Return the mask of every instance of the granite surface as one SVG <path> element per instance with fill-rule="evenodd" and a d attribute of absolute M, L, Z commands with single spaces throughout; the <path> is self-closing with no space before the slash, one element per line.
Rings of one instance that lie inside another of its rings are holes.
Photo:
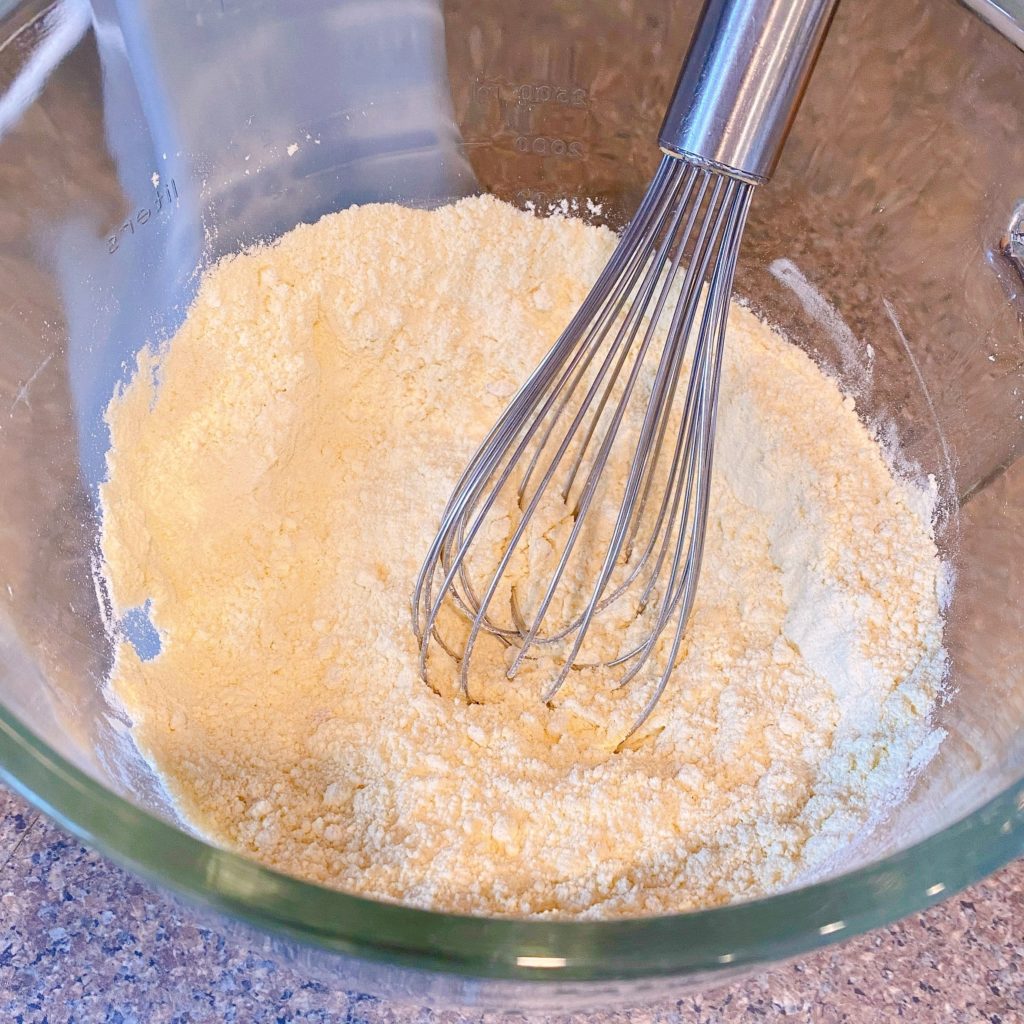
<path fill-rule="evenodd" d="M 272 962 L 253 949 L 234 944 L 213 929 L 196 925 L 177 905 L 59 830 L 18 798 L 0 786 L 0 1023 L 5 1024 L 290 1024 L 294 1022 L 361 1024 L 457 1024 L 482 1019 L 455 1012 L 399 1009 L 375 998 L 335 991 Z M 776 1024 L 873 1024 L 901 1020 L 917 1024 L 1024 1024 L 1024 861 L 1019 861 L 969 890 L 903 922 L 715 992 L 640 1011 L 556 1018 L 574 1024 Z"/>

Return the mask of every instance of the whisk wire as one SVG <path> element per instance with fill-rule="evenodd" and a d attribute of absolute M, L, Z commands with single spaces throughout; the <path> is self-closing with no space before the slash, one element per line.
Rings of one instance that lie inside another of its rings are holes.
<path fill-rule="evenodd" d="M 600 417 L 611 396 L 614 383 L 621 372 L 659 281 L 662 287 L 640 346 L 582 490 L 573 510 L 573 526 L 548 588 L 535 614 L 532 626 L 522 638 L 517 655 L 508 671 L 509 678 L 513 677 L 535 641 L 583 529 L 601 478 L 656 332 L 657 322 L 667 300 L 673 279 L 683 252 L 683 245 L 678 246 L 666 275 L 661 271 L 686 208 L 685 202 L 678 205 L 655 259 L 651 263 L 640 298 L 631 309 L 631 315 L 621 328 L 611 351 L 621 348 L 610 386 L 606 387 L 593 415 L 591 428 L 583 440 L 583 451 L 588 446 Z M 580 649 L 593 612 L 593 601 L 583 616 L 569 655 L 558 677 L 544 696 L 549 701 L 560 688 Z M 570 440 L 599 385 L 604 383 L 603 375 L 599 375 L 583 402 L 572 427 L 565 437 Z M 609 573 L 617 560 L 619 551 L 610 548 L 605 562 Z M 579 458 L 573 465 L 565 495 L 578 470 Z M 556 468 L 563 449 L 552 460 L 552 471 Z M 707 181 L 706 177 L 699 195 L 702 200 Z M 604 585 L 595 590 L 598 601 Z M 629 498 L 624 495 L 622 508 Z M 600 579 L 606 578 L 604 567 Z"/>
<path fill-rule="evenodd" d="M 572 321 L 514 397 L 468 463 L 442 515 L 442 523 L 428 551 L 415 586 L 413 600 L 413 627 L 421 643 L 421 673 L 425 672 L 426 644 L 431 635 L 444 597 L 450 592 L 455 575 L 450 566 L 460 566 L 501 486 L 495 488 L 466 536 L 460 529 L 457 553 L 451 558 L 450 529 L 462 521 L 522 425 L 523 420 L 536 406 L 536 398 L 549 378 L 574 354 L 556 389 L 544 403 L 534 422 L 539 423 L 554 403 L 561 387 L 584 358 L 593 359 L 592 341 L 600 339 L 606 317 L 603 313 L 591 324 L 594 310 L 613 303 L 619 309 L 644 265 L 644 253 L 649 253 L 651 220 L 660 221 L 660 214 L 669 201 L 664 190 L 677 178 L 680 162 L 664 157 L 649 190 L 600 277 Z M 437 599 L 432 602 L 432 585 L 439 556 L 447 568 Z M 509 461 L 509 465 L 498 484 L 504 484 L 529 441 L 528 433 Z M 577 347 L 577 339 L 590 322 L 584 348 Z"/>
<path fill-rule="evenodd" d="M 617 563 L 631 523 L 639 512 L 637 501 L 644 478 L 654 481 L 657 463 L 652 457 L 652 449 L 660 454 L 659 433 L 662 438 L 671 407 L 667 399 L 675 394 L 670 382 L 678 381 L 678 369 L 684 357 L 695 307 L 693 297 L 717 243 L 727 207 L 718 203 L 722 193 L 732 188 L 721 179 L 717 179 L 708 205 L 716 212 L 713 219 L 705 217 L 666 338 L 665 353 L 659 363 L 633 458 L 606 557 L 570 650 L 557 677 L 546 693 L 546 699 L 550 700 L 563 684 L 575 662 L 602 596 Z M 662 295 L 648 328 L 647 337 L 635 364 L 630 385 L 638 373 L 649 341 L 653 337 L 657 322 L 674 282 L 685 243 L 685 236 L 666 272 Z M 592 472 L 603 472 L 614 433 L 612 429 L 606 438 L 605 447 Z M 703 190 L 693 210 L 687 227 L 691 226 L 703 197 Z M 640 602 L 640 607 L 644 606 L 652 588 L 649 583 Z M 688 318 L 682 331 L 679 326 L 685 310 Z M 708 183 L 709 175 L 705 172 L 704 188 Z M 683 424 L 690 418 L 684 413 Z"/>
<path fill-rule="evenodd" d="M 629 351 L 629 345 L 657 281 L 652 269 L 661 259 L 648 260 L 649 249 L 658 236 L 664 213 L 670 204 L 665 202 L 655 216 L 655 231 L 647 237 L 625 279 L 625 288 L 617 285 L 587 337 L 586 354 L 577 367 L 575 359 L 555 386 L 551 396 L 525 432 L 519 447 L 508 460 L 488 499 L 474 521 L 474 527 L 480 524 L 510 476 L 524 447 L 531 443 L 531 436 L 539 427 L 563 388 L 567 398 L 558 404 L 539 443 L 534 444 L 535 452 L 516 498 L 522 514 L 515 533 L 508 544 L 510 556 L 529 526 L 544 494 L 573 442 L 591 404 L 614 361 L 611 379 L 616 381 Z M 597 352 L 606 326 L 613 323 L 645 265 L 648 273 L 640 289 L 641 300 L 631 308 L 610 349 L 601 363 L 582 403 L 530 499 L 526 499 L 527 485 L 570 396 L 574 393 Z M 460 561 L 460 581 L 467 592 L 470 604 L 476 606 L 467 647 L 471 651 L 481 627 L 503 637 L 520 633 L 518 608 L 513 607 L 514 630 L 505 629 L 493 623 L 486 615 L 497 586 L 478 600 L 462 561 Z M 509 562 L 503 559 L 494 575 L 495 584 L 499 583 Z M 567 499 L 571 481 L 563 489 L 563 500 Z M 575 373 L 566 388 L 565 383 L 575 368 Z M 589 443 L 589 434 L 583 441 L 584 448 Z M 512 676 L 519 662 L 509 671 Z M 460 522 L 458 537 L 463 536 Z M 586 515 L 577 508 L 576 515 Z M 686 187 L 692 186 L 692 175 Z"/>
<path fill-rule="evenodd" d="M 621 277 L 614 290 L 615 304 L 607 303 L 601 317 L 594 324 L 588 336 L 588 344 L 599 344 L 610 324 L 614 323 L 634 288 L 641 273 L 649 264 L 652 249 L 664 225 L 664 219 L 681 182 L 686 195 L 690 191 L 697 174 L 697 168 L 690 168 L 685 178 L 678 174 L 668 182 L 662 205 L 656 212 L 651 223 L 646 224 L 641 243 L 636 245 L 629 271 Z M 562 388 L 563 380 L 555 389 L 564 395 L 545 433 L 536 447 L 536 451 L 520 487 L 520 496 L 524 494 L 533 469 L 540 457 L 564 407 L 570 399 L 593 358 L 594 353 L 590 352 L 585 364 L 581 366 L 575 380 L 566 388 Z M 589 437 L 581 447 L 577 462 L 581 461 L 589 441 Z M 596 426 L 597 416 L 592 421 Z M 563 496 L 569 496 L 566 489 Z"/>
<path fill-rule="evenodd" d="M 731 215 L 723 248 L 724 256 L 715 269 L 710 288 L 710 297 L 703 313 L 700 334 L 709 356 L 702 364 L 700 388 L 706 392 L 704 401 L 699 404 L 701 425 L 699 455 L 702 465 L 696 476 L 696 518 L 691 532 L 682 578 L 678 577 L 684 531 L 679 532 L 669 586 L 670 595 L 674 583 L 678 580 L 678 590 L 664 605 L 659 620 L 647 642 L 648 649 L 666 627 L 672 615 L 676 613 L 676 626 L 664 667 L 648 701 L 618 746 L 625 744 L 647 721 L 664 692 L 677 659 L 694 599 L 704 550 L 714 449 L 713 440 L 717 416 L 717 402 L 720 386 L 728 310 L 741 236 L 749 208 L 752 190 L 748 187 L 741 189 Z M 636 665 L 619 683 L 620 687 L 627 684 L 640 668 Z M 630 657 L 643 652 L 630 652 Z"/>
<path fill-rule="evenodd" d="M 694 416 L 694 406 L 701 393 L 698 387 L 703 361 L 705 330 L 703 325 L 695 345 L 696 350 L 684 402 L 684 411 L 681 419 L 671 466 L 670 478 L 666 486 L 661 509 L 652 531 L 652 538 L 656 538 L 660 531 L 670 494 L 673 500 L 670 522 L 675 520 L 681 494 L 689 494 L 693 467 L 692 453 Z M 713 249 L 709 247 L 701 256 L 700 266 L 692 281 L 688 280 L 669 331 L 670 339 L 679 339 L 672 349 L 672 370 L 676 371 L 671 377 L 673 390 L 678 386 L 680 365 L 687 350 L 687 345 L 698 308 L 692 289 L 695 282 L 700 285 Z M 664 534 L 662 547 L 653 572 L 641 598 L 641 604 L 645 606 L 658 580 L 671 537 L 671 532 Z M 716 216 L 712 246 L 718 241 L 718 235 L 727 206 L 723 205 Z M 687 523 L 689 506 L 687 502 L 683 507 L 682 522 Z M 686 474 L 680 472 L 680 467 L 686 467 Z M 690 270 L 697 266 L 693 263 Z"/>
<path fill-rule="evenodd" d="M 656 179 L 668 190 L 654 202 L 642 204 L 640 218 L 634 218 L 635 232 L 627 230 L 605 272 L 600 276 L 582 308 L 502 417 L 507 429 L 499 432 L 497 427 L 481 445 L 456 489 L 465 499 L 458 505 L 452 502 L 421 572 L 421 582 L 428 567 L 438 556 L 446 573 L 421 632 L 421 668 L 425 670 L 426 642 L 433 632 L 437 617 L 447 593 L 476 624 L 467 643 L 467 653 L 471 653 L 480 625 L 476 625 L 477 609 L 486 612 L 493 594 L 477 599 L 463 570 L 467 553 L 538 425 L 543 421 L 565 383 L 580 363 L 580 374 L 585 371 L 604 335 L 603 328 L 611 319 L 602 311 L 587 333 L 584 347 L 576 345 L 588 311 L 595 307 L 619 312 L 636 278 L 649 262 L 650 247 L 657 238 L 667 211 L 681 179 L 683 165 L 666 157 Z M 528 384 L 544 384 L 544 378 L 557 371 L 563 349 L 573 356 L 554 390 L 541 407 L 465 533 L 465 521 L 519 428 L 517 398 L 523 397 L 522 407 L 528 414 L 535 404 Z M 537 504 L 531 503 L 524 511 L 519 530 L 509 546 L 510 553 L 528 525 Z M 452 585 L 458 574 L 467 590 L 468 603 Z M 487 621 L 490 631 L 507 637 L 513 633 Z M 623 261 L 628 273 L 613 280 L 609 271 L 618 272 Z M 445 541 L 450 527 L 455 526 L 455 544 Z M 547 488 L 551 474 L 546 474 L 537 491 Z M 500 583 L 507 560 L 494 575 Z M 615 353 L 607 355 L 602 370 L 606 370 Z M 430 580 L 427 576 L 425 594 L 429 603 Z M 624 261 L 614 258 L 623 252 L 630 258 Z M 609 283 L 613 284 L 610 297 L 605 301 Z M 466 682 L 463 677 L 459 687 L 465 692 Z"/>
<path fill-rule="evenodd" d="M 471 658 L 482 632 L 515 648 L 506 673 L 511 680 L 535 648 L 558 651 L 559 666 L 543 697 L 554 700 L 573 669 L 604 665 L 622 667 L 619 689 L 634 680 L 657 648 L 660 656 L 652 693 L 622 743 L 649 719 L 674 667 L 692 606 L 705 540 L 715 417 L 726 322 L 737 249 L 752 190 L 750 183 L 665 155 L 637 213 L 577 314 L 520 389 L 470 460 L 447 505 L 415 586 L 412 611 L 424 678 L 431 641 L 458 661 L 458 690 L 469 699 Z M 632 622 L 642 623 L 643 637 L 628 641 L 628 650 L 585 661 L 585 642 L 598 615 L 630 594 Z M 491 609 L 517 553 L 525 557 L 533 544 L 555 551 L 552 573 L 536 599 L 524 606 L 521 583 L 509 580 L 507 617 L 496 618 Z M 582 593 L 567 589 L 556 621 L 548 623 L 556 597 L 569 586 L 570 573 L 598 542 L 603 546 L 596 580 Z M 512 521 L 509 537 L 480 573 L 476 548 L 497 508 Z M 461 644 L 445 638 L 439 620 L 446 604 L 463 620 Z M 609 483 L 609 465 L 619 452 L 630 452 L 623 483 Z M 675 620 L 666 655 L 658 640 Z M 691 370 L 680 404 L 679 386 L 688 359 Z M 553 526 L 538 518 L 541 508 L 556 517 Z M 600 494 L 604 512 L 590 525 Z M 674 304 L 668 325 L 661 325 L 670 302 Z"/>

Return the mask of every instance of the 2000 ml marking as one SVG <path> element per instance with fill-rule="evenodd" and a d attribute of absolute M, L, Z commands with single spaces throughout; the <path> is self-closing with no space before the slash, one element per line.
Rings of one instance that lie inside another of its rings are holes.
<path fill-rule="evenodd" d="M 139 208 L 120 226 L 116 232 L 108 237 L 108 253 L 113 254 L 119 250 L 122 240 L 135 235 L 137 228 L 141 228 L 150 222 L 153 217 L 158 215 L 166 208 L 172 211 L 176 206 L 179 195 L 175 180 L 173 178 L 155 190 L 155 201 L 150 206 Z"/>

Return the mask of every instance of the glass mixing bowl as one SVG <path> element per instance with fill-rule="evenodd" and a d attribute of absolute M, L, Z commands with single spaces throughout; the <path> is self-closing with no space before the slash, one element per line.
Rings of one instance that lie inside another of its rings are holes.
<path fill-rule="evenodd" d="M 311 0 L 117 0 L 0 2 L 0 504 L 0 761 L 5 779 L 68 828 L 131 868 L 222 916 L 220 927 L 253 927 L 277 956 L 350 988 L 448 1003 L 559 1007 L 641 1001 L 732 976 L 887 922 L 969 884 L 1024 850 L 1024 464 L 1015 461 L 1024 447 L 1024 234 L 1014 221 L 1024 193 L 1024 58 L 1010 0 L 972 0 L 987 21 L 953 1 L 844 0 L 775 181 L 757 193 L 736 290 L 843 380 L 867 380 L 859 406 L 912 465 L 935 476 L 944 501 L 938 538 L 955 575 L 946 636 L 954 694 L 935 714 L 948 736 L 906 800 L 838 865 L 804 887 L 753 902 L 656 919 L 553 923 L 450 916 L 384 904 L 305 884 L 203 842 L 178 820 L 101 688 L 111 660 L 102 590 L 95 585 L 97 491 L 107 439 L 100 413 L 142 343 L 167 336 L 182 319 L 202 262 L 354 202 L 385 199 L 426 205 L 481 189 L 544 211 L 564 200 L 621 227 L 657 161 L 656 130 L 695 16 L 695 1 Z"/>

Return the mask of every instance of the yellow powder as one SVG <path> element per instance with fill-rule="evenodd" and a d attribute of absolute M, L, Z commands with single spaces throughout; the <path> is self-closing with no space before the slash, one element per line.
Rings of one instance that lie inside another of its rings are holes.
<path fill-rule="evenodd" d="M 781 887 L 835 854 L 906 782 L 916 753 L 934 740 L 927 719 L 943 674 L 938 559 L 921 493 L 893 477 L 877 444 L 837 388 L 807 357 L 739 307 L 731 310 L 705 568 L 681 663 L 635 748 L 614 754 L 616 724 L 628 724 L 647 694 L 612 693 L 613 671 L 586 692 L 568 690 L 554 709 L 538 701 L 538 678 L 504 679 L 501 649 L 481 652 L 487 700 L 472 706 L 433 691 L 419 678 L 409 605 L 415 575 L 459 470 L 513 392 L 567 322 L 615 244 L 613 234 L 567 218 L 537 219 L 485 196 L 429 213 L 386 205 L 350 209 L 212 268 L 182 329 L 159 355 L 145 351 L 133 381 L 112 401 L 102 544 L 117 614 L 149 602 L 163 650 L 147 662 L 121 641 L 110 685 L 133 719 L 135 737 L 191 824 L 210 838 L 291 874 L 375 897 L 464 912 L 601 916 L 661 913 L 751 896 Z"/>

